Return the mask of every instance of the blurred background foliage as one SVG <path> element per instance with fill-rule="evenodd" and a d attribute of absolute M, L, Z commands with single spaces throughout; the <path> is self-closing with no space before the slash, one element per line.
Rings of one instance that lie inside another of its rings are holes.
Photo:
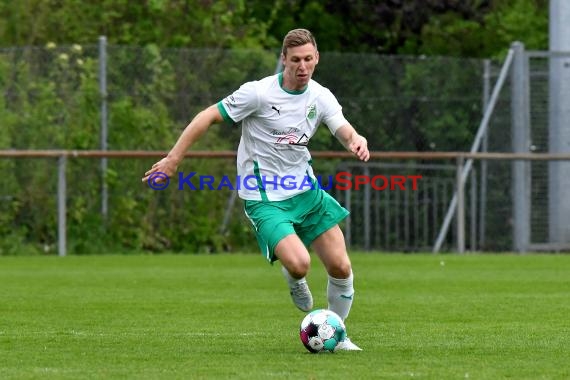
<path fill-rule="evenodd" d="M 501 59 L 513 41 L 522 41 L 530 49 L 546 49 L 548 44 L 548 1 L 526 0 L 333 1 L 155 0 L 138 1 L 118 0 L 0 0 L 0 149 L 98 149 L 100 145 L 100 103 L 97 39 L 102 35 L 107 36 L 109 126 L 109 149 L 168 150 L 195 112 L 227 95 L 242 83 L 274 73 L 282 37 L 290 28 L 309 27 L 316 35 L 322 56 L 315 78 L 335 92 L 348 117 L 369 139 L 372 150 L 468 150 L 481 115 L 481 58 Z M 142 174 L 155 160 L 111 160 L 104 179 L 110 191 L 108 219 L 104 219 L 100 212 L 101 176 L 99 160 L 71 160 L 68 166 L 68 247 L 71 254 L 133 251 L 215 252 L 256 249 L 255 241 L 239 204 L 231 210 L 232 221 L 224 232 L 219 229 L 227 208 L 230 190 L 218 191 L 215 197 L 209 191 L 153 191 L 139 182 Z M 54 253 L 57 240 L 56 215 L 57 162 L 49 159 L 3 159 L 0 166 L 4 181 L 0 190 L 0 255 Z M 220 125 L 194 148 L 208 150 L 234 150 L 239 140 L 239 129 Z M 200 160 L 182 163 L 181 171 L 221 176 L 235 173 L 234 160 Z M 341 145 L 323 127 L 311 141 L 312 150 L 341 150 Z M 335 170 L 335 161 L 314 162 L 318 173 L 329 174 Z"/>
<path fill-rule="evenodd" d="M 60 44 L 91 44 L 101 35 L 107 36 L 110 44 L 136 46 L 154 44 L 163 47 L 210 48 L 251 48 L 274 49 L 279 48 L 282 37 L 288 30 L 298 27 L 309 28 L 316 34 L 321 51 L 382 53 L 386 54 L 437 55 L 490 58 L 499 56 L 505 52 L 512 41 L 521 41 L 530 49 L 546 49 L 548 42 L 548 0 L 308 0 L 147 0 L 141 1 L 119 0 L 0 0 L 0 43 L 4 46 L 35 46 L 53 42 Z"/>

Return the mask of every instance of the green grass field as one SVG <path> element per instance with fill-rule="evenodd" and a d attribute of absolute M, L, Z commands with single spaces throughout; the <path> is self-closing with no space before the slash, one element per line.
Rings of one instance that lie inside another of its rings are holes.
<path fill-rule="evenodd" d="M 305 350 L 298 337 L 298 327 L 304 315 L 293 306 L 278 267 L 267 265 L 259 255 L 194 255 L 43 257 L 0 257 L 0 379 L 373 379 L 570 379 L 570 255 L 440 255 L 352 254 L 356 293 L 351 315 L 347 321 L 348 334 L 364 351 L 314 355 Z M 315 258 L 309 279 L 317 307 L 325 307 L 325 272 Z"/>

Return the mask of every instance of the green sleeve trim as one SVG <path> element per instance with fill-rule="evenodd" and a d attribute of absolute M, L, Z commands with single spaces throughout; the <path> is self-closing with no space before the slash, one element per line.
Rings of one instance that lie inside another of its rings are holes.
<path fill-rule="evenodd" d="M 222 101 L 220 101 L 217 103 L 217 107 L 220 113 L 225 121 L 230 123 L 235 124 L 235 121 L 229 116 L 222 103 Z"/>

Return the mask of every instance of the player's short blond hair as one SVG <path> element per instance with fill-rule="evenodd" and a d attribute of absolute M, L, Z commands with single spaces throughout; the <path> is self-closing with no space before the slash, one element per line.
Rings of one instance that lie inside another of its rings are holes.
<path fill-rule="evenodd" d="M 282 52 L 283 56 L 286 56 L 287 50 L 288 48 L 300 46 L 310 43 L 317 49 L 317 44 L 315 38 L 309 30 L 299 28 L 301 29 L 294 29 L 288 32 L 284 38 L 282 48 Z"/>

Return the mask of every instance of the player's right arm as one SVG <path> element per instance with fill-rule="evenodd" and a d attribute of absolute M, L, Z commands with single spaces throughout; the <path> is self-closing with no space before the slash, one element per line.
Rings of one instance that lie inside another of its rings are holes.
<path fill-rule="evenodd" d="M 215 103 L 197 114 L 184 130 L 166 157 L 155 163 L 150 170 L 147 171 L 141 181 L 146 182 L 151 174 L 156 172 L 160 172 L 165 174 L 169 177 L 175 174 L 177 167 L 184 157 L 186 152 L 207 130 L 213 124 L 223 122 L 223 117 Z M 157 182 L 160 182 L 160 178 L 157 177 Z"/>

